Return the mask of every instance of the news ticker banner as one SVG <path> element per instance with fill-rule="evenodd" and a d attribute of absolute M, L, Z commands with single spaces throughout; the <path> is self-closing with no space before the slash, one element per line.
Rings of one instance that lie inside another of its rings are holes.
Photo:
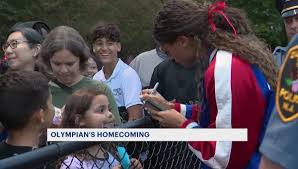
<path fill-rule="evenodd" d="M 47 140 L 50 141 L 247 141 L 247 129 L 191 129 L 181 129 L 177 128 L 173 129 L 169 128 L 157 129 L 150 129 L 138 128 L 128 129 L 112 128 L 90 129 L 74 128 L 70 129 L 66 128 L 48 128 L 47 131 Z"/>

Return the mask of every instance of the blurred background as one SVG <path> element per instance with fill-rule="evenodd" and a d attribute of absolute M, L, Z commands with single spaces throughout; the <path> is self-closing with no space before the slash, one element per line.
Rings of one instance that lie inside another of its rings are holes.
<path fill-rule="evenodd" d="M 122 56 L 125 60 L 127 56 L 134 56 L 155 46 L 152 34 L 153 21 L 156 14 L 164 0 L 74 0 L 76 1 L 68 0 L 0 0 L 0 43 L 2 43 L 9 28 L 17 22 L 22 22 L 32 20 L 40 20 L 45 22 L 52 28 L 59 25 L 68 25 L 77 29 L 83 36 L 88 43 L 89 41 L 89 35 L 92 28 L 99 20 L 103 20 L 116 22 L 120 26 L 122 33 Z M 282 21 L 278 12 L 275 6 L 275 1 L 269 0 L 227 0 L 227 3 L 231 6 L 242 8 L 246 11 L 254 30 L 258 37 L 262 38 L 270 45 L 273 50 L 276 45 L 285 45 L 286 39 L 282 25 Z M 209 0 L 206 2 L 213 2 Z"/>

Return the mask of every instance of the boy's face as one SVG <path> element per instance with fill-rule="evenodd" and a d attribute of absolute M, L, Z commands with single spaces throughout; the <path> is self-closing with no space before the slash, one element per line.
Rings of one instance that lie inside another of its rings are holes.
<path fill-rule="evenodd" d="M 122 51 L 121 50 L 121 46 L 120 42 L 116 42 L 108 39 L 106 38 L 98 38 L 93 44 L 93 50 L 97 57 L 99 57 L 99 58 L 103 65 L 106 65 L 116 63 L 118 58 L 118 52 Z"/>
<path fill-rule="evenodd" d="M 42 110 L 42 112 L 38 112 L 38 113 L 42 113 L 42 116 L 37 116 L 41 119 L 38 120 L 41 120 L 41 128 L 43 129 L 47 128 L 51 126 L 53 122 L 53 120 L 55 113 L 54 107 L 52 103 L 52 96 L 50 92 L 48 99 L 47 97 L 47 103 L 46 108 L 45 106 Z"/>

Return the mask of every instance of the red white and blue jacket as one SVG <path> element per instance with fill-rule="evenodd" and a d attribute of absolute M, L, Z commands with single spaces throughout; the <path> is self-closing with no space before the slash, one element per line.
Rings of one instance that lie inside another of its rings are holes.
<path fill-rule="evenodd" d="M 213 168 L 220 169 L 227 168 L 231 169 L 254 168 L 258 166 L 260 155 L 257 150 L 262 139 L 265 128 L 266 128 L 267 120 L 274 104 L 274 95 L 263 74 L 255 65 L 252 65 L 233 54 L 225 51 L 219 50 L 215 55 L 204 75 L 203 91 L 204 95 L 204 100 L 201 106 L 195 105 L 191 105 L 175 104 L 175 109 L 185 115 L 188 120 L 181 126 L 184 128 L 248 128 L 248 142 L 242 142 L 219 141 L 189 142 L 189 147 L 198 158 L 206 165 L 204 168 Z M 199 119 L 197 118 L 200 112 Z"/>

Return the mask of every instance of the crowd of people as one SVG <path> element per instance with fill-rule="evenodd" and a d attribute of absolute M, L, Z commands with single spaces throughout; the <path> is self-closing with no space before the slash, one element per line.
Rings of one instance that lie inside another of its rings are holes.
<path fill-rule="evenodd" d="M 74 128 L 110 128 L 119 124 L 140 119 L 149 114 L 164 128 L 247 128 L 247 142 L 215 141 L 189 142 L 188 147 L 202 163 L 202 168 L 228 169 L 261 169 L 298 168 L 298 164 L 295 159 L 298 154 L 298 149 L 295 143 L 298 136 L 295 132 L 298 127 L 298 94 L 297 75 L 298 41 L 298 7 L 298 0 L 277 0 L 277 7 L 281 14 L 289 42 L 289 46 L 276 48 L 272 54 L 269 46 L 255 35 L 243 10 L 228 6 L 223 0 L 209 4 L 188 0 L 169 0 L 164 3 L 154 21 L 153 35 L 157 43 L 156 48 L 136 56 L 129 65 L 120 59 L 121 43 L 121 32 L 118 24 L 100 21 L 90 35 L 92 40 L 90 48 L 78 31 L 68 26 L 59 26 L 50 30 L 48 25 L 41 21 L 20 22 L 12 26 L 2 47 L 4 54 L 1 64 L 3 72 L 0 77 L 0 160 L 12 156 L 33 150 L 45 145 L 45 139 L 40 138 L 47 127 Z M 60 168 L 121 168 L 121 161 L 117 154 L 96 145 L 70 155 L 61 163 Z M 142 100 L 149 100 L 160 106 L 164 111 L 157 110 L 149 106 L 143 106 Z M 138 159 L 130 158 L 130 168 L 144 168 Z M 158 83 L 157 92 L 153 94 L 152 89 Z"/>

